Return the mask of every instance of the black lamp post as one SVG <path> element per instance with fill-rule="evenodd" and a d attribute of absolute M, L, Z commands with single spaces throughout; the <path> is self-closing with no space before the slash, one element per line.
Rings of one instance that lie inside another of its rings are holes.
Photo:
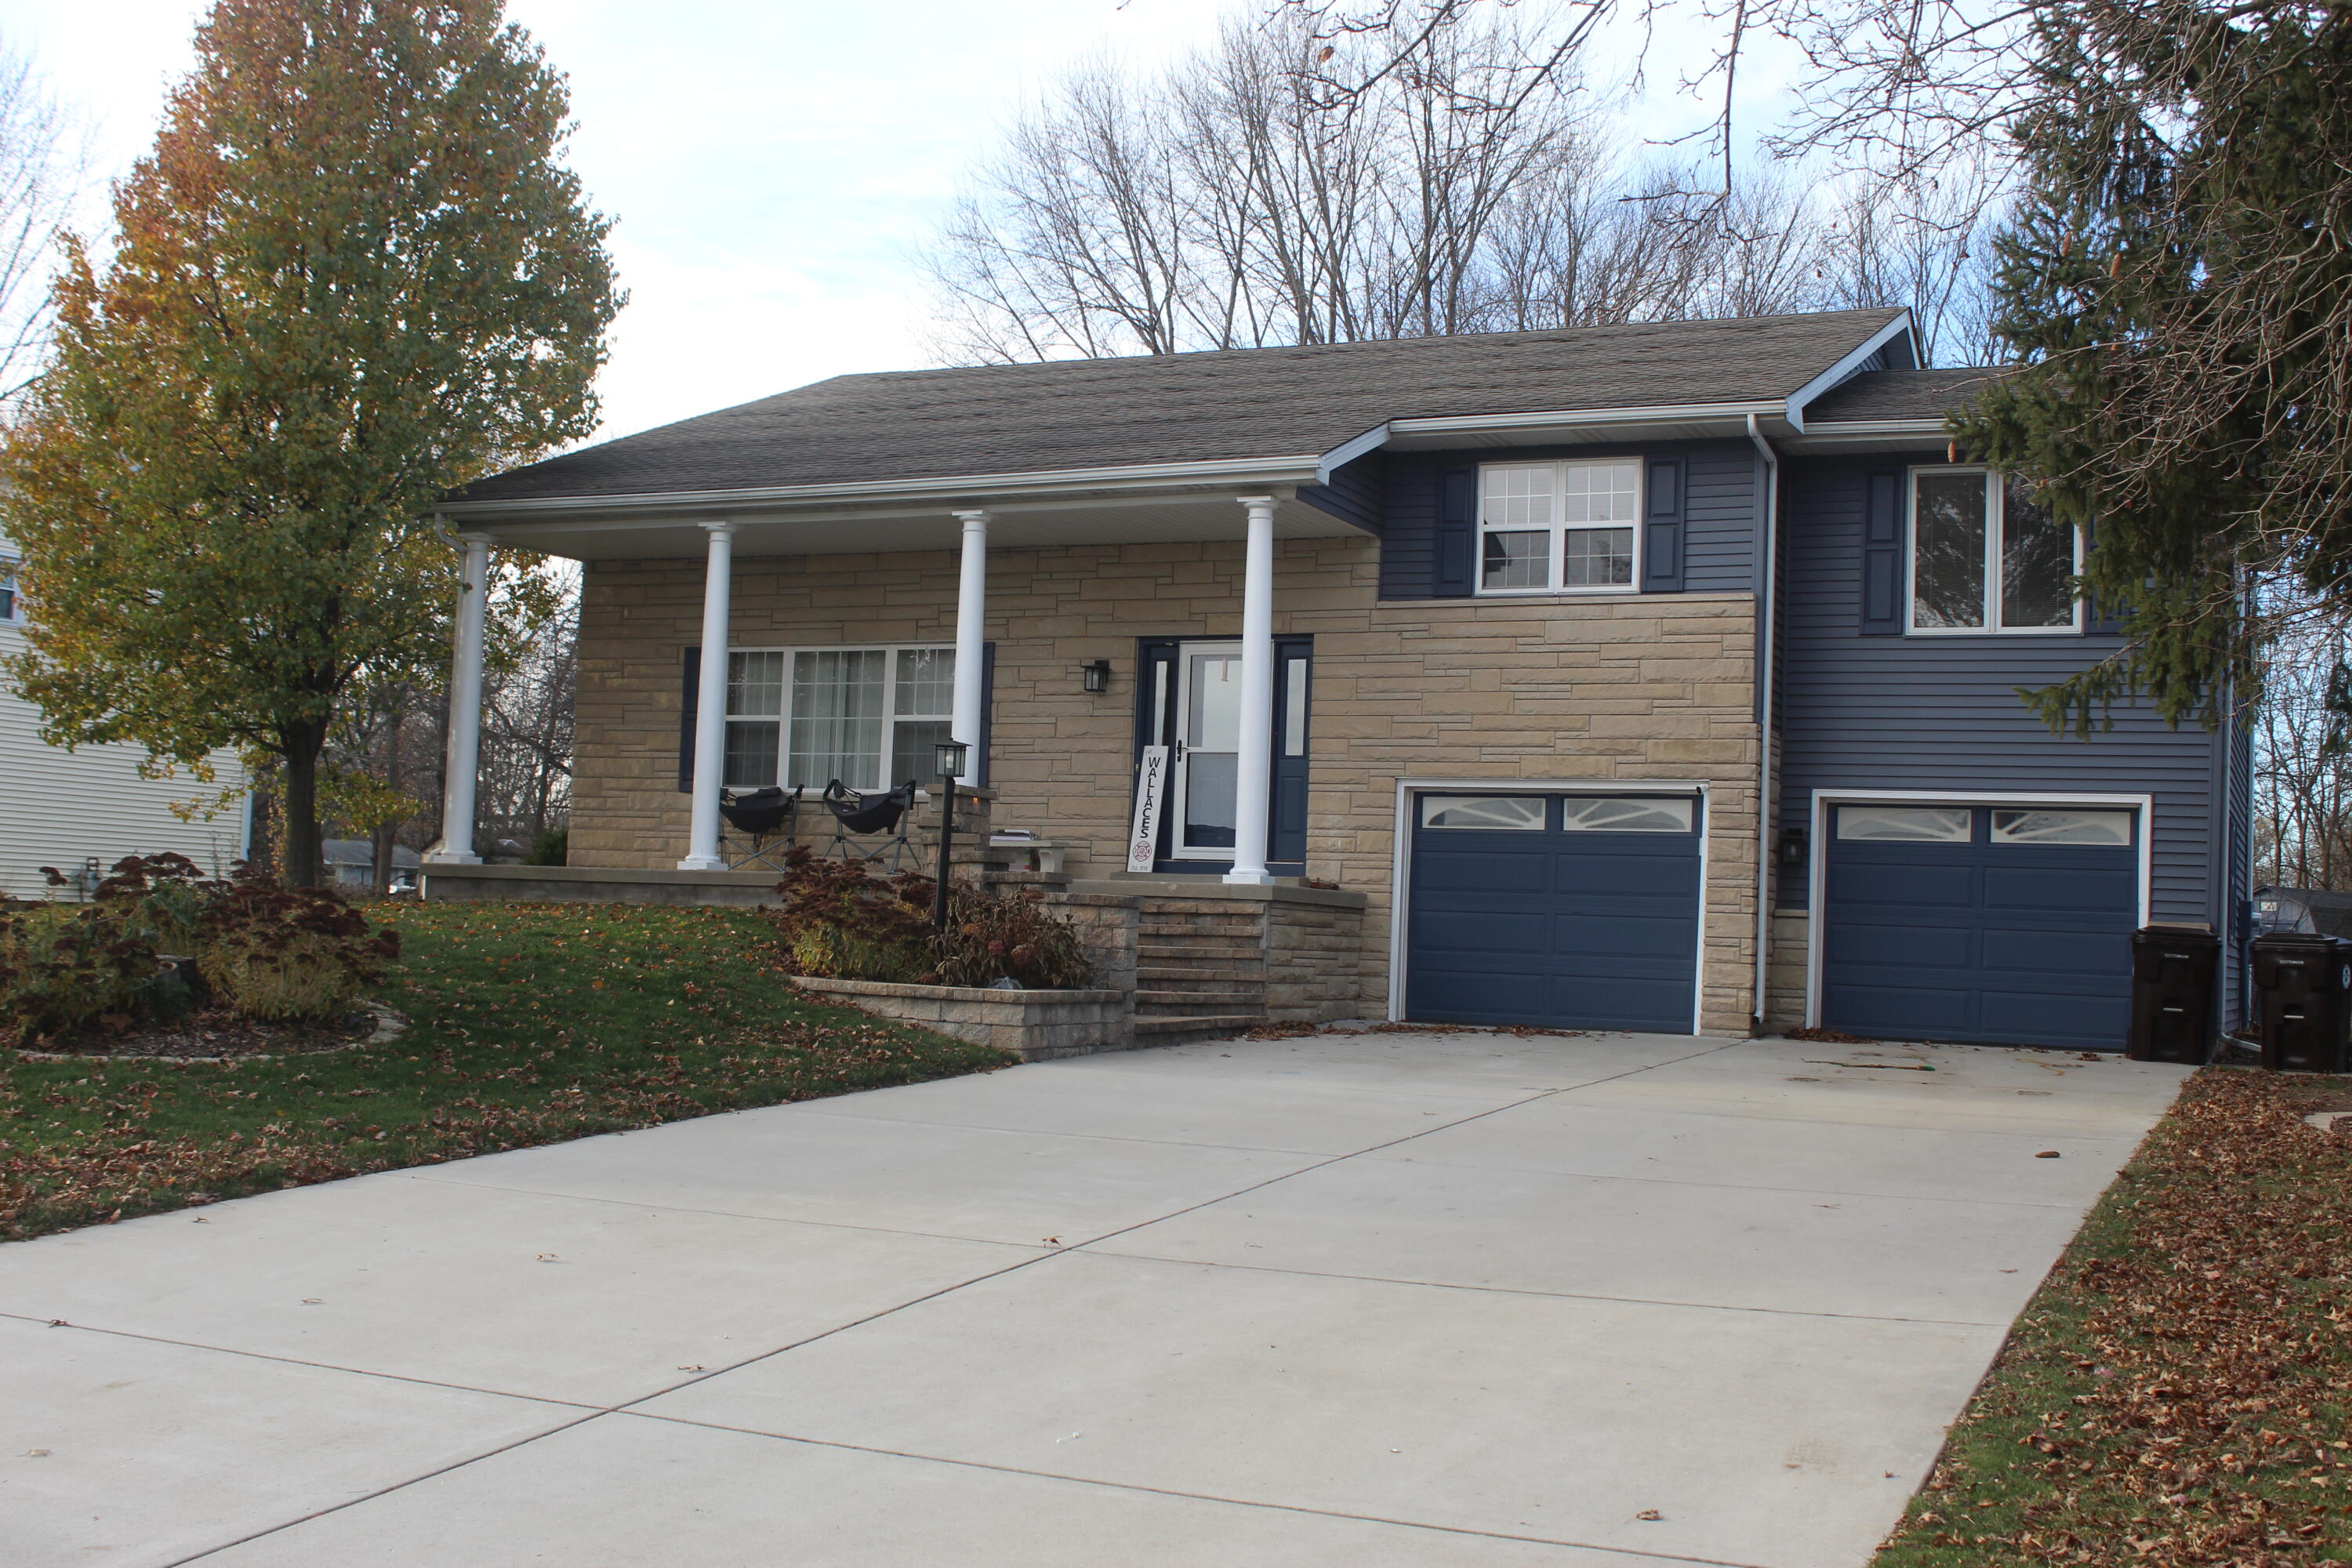
<path fill-rule="evenodd" d="M 970 746 L 964 742 L 951 740 L 935 744 L 935 767 L 941 777 L 940 836 L 934 912 L 935 925 L 944 931 L 949 919 L 950 851 L 956 795 L 956 779 L 967 772 Z"/>

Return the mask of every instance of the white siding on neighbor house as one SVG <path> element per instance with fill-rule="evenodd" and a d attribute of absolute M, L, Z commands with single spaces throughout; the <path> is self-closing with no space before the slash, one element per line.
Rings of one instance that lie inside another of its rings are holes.
<path fill-rule="evenodd" d="M 94 858 L 102 870 L 125 856 L 172 851 L 186 856 L 208 871 L 224 875 L 243 851 L 245 812 L 242 801 L 213 817 L 184 822 L 170 810 L 171 804 L 212 795 L 242 781 L 233 752 L 215 755 L 216 782 L 205 786 L 186 774 L 153 781 L 139 776 L 143 748 L 122 744 L 81 747 L 71 752 L 44 744 L 38 737 L 39 710 L 0 679 L 0 894 L 36 899 L 48 894 L 39 867 L 53 866 L 69 874 Z M 0 623 L 0 658 L 21 652 L 26 641 L 20 625 Z"/>

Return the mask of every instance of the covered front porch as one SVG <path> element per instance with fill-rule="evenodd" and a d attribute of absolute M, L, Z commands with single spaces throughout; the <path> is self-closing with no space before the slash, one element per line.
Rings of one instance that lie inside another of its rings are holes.
<path fill-rule="evenodd" d="M 968 761 L 956 781 L 959 868 L 975 863 L 991 830 L 1020 841 L 992 852 L 1009 869 L 1213 874 L 1230 886 L 1267 886 L 1303 876 L 1309 638 L 1276 636 L 1286 590 L 1327 578 L 1324 545 L 1369 557 L 1371 537 L 1286 484 L 1222 487 L 1188 478 L 1074 495 L 1014 492 L 976 505 L 735 506 L 599 502 L 452 506 L 468 556 L 455 661 L 444 840 L 425 856 L 429 872 L 478 865 L 469 841 L 479 733 L 485 566 L 493 544 L 571 556 L 587 570 L 580 744 L 584 766 L 629 773 L 630 809 L 599 817 L 598 778 L 583 780 L 590 826 L 574 834 L 573 868 L 675 871 L 639 896 L 737 899 L 735 872 L 772 878 L 788 840 L 932 868 L 940 816 L 934 742 L 961 742 Z M 845 847 L 820 798 L 834 782 L 856 794 L 916 785 L 903 826 Z M 642 721 L 658 667 L 677 722 L 675 805 L 660 804 L 655 773 L 667 758 Z M 797 808 L 780 828 L 746 821 L 743 795 L 780 788 Z M 609 725 L 597 703 L 625 683 L 628 699 Z M 1147 841 L 1129 843 L 1141 779 Z M 1132 710 L 1132 746 L 1101 721 Z M 689 572 L 699 615 L 680 625 Z M 636 612 L 658 598 L 667 619 Z"/>

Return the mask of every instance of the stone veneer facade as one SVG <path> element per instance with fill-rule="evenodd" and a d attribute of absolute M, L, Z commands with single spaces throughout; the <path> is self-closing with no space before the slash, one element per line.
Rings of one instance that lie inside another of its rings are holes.
<path fill-rule="evenodd" d="M 1709 786 L 1701 1027 L 1708 1034 L 1748 1034 L 1751 1006 L 1758 730 L 1754 716 L 1754 602 L 1743 593 L 1380 601 L 1377 542 L 1370 538 L 1278 542 L 1274 630 L 1313 637 L 1307 874 L 1368 895 L 1354 967 L 1361 1012 L 1387 1013 L 1398 780 L 1705 781 Z M 995 825 L 1027 826 L 1072 846 L 1071 872 L 1099 878 L 1119 870 L 1131 802 L 1137 637 L 1239 636 L 1242 548 L 1238 541 L 999 549 L 989 556 L 988 626 L 995 647 L 991 772 Z M 699 641 L 700 561 L 591 563 L 585 577 L 570 858 L 573 867 L 672 867 L 686 846 L 688 798 L 677 788 L 682 648 Z M 950 552 L 739 559 L 734 569 L 730 642 L 736 647 L 952 641 L 957 566 Z M 1116 675 L 1108 693 L 1084 693 L 1080 665 L 1109 658 Z"/>

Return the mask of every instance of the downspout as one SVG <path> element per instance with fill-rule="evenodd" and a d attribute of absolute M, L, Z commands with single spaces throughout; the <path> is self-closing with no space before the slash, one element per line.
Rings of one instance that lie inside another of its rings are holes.
<path fill-rule="evenodd" d="M 1758 854 L 1752 1027 L 1759 1034 L 1763 1032 L 1767 1005 L 1772 850 L 1774 677 L 1777 587 L 1777 523 L 1780 478 L 1777 454 L 1761 431 L 1756 414 L 1746 416 L 1747 431 L 1764 465 L 1766 478 L 1760 529 L 1762 573 L 1759 610 L 1759 639 Z"/>

